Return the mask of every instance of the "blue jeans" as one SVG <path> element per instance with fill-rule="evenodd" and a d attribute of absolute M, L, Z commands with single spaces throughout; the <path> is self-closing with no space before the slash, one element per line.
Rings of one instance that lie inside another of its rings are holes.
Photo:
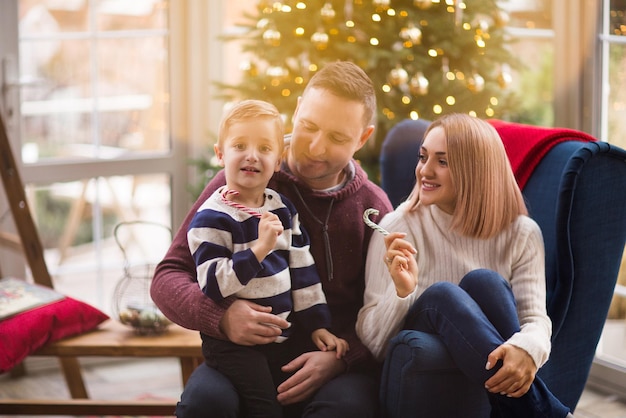
<path fill-rule="evenodd" d="M 509 337 L 520 329 L 514 297 L 507 281 L 496 272 L 482 269 L 470 272 L 462 280 L 458 286 L 447 282 L 439 282 L 427 288 L 410 309 L 406 319 L 405 328 L 436 334 L 440 337 L 458 368 L 473 381 L 482 385 L 502 366 L 500 361 L 492 370 L 484 370 L 488 354 L 506 341 Z M 548 389 L 538 376 L 536 377 L 528 392 L 520 398 L 512 398 L 502 395 L 488 393 L 491 410 L 491 417 L 518 417 L 522 418 L 545 417 L 564 418 L 569 411 Z M 433 399 L 440 397 L 450 400 L 451 395 L 447 393 L 432 393 Z"/>
<path fill-rule="evenodd" d="M 304 403 L 284 407 L 284 417 L 304 417 L 311 418 L 316 417 L 343 418 L 378 417 L 378 384 L 373 377 L 363 374 L 347 372 L 338 376 L 319 389 L 312 399 Z M 242 415 L 238 394 L 230 381 L 219 372 L 203 363 L 192 373 L 186 385 L 176 408 L 176 417 L 181 418 L 219 418 L 223 417 L 238 418 Z"/>

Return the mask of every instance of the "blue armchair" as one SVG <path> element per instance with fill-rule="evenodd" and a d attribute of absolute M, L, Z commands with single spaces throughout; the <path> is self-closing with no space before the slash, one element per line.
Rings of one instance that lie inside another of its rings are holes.
<path fill-rule="evenodd" d="M 522 161 L 519 169 L 529 172 L 522 188 L 530 214 L 540 226 L 544 237 L 546 252 L 547 306 L 553 324 L 551 359 L 537 372 L 551 390 L 571 411 L 575 409 L 584 388 L 611 301 L 626 240 L 626 151 L 604 142 L 589 142 L 585 134 L 576 131 L 517 124 L 500 125 L 501 121 L 492 121 L 506 144 L 520 144 L 539 134 L 545 139 L 533 149 L 534 160 Z M 490 408 L 482 385 L 468 380 L 457 368 L 437 336 L 405 329 L 392 338 L 384 364 L 381 385 L 381 402 L 384 417 L 488 417 Z M 380 154 L 382 185 L 395 207 L 407 197 L 414 183 L 418 151 L 427 122 L 406 120 L 399 123 L 388 133 Z M 444 391 L 451 394 L 451 402 L 435 406 L 424 389 Z"/>

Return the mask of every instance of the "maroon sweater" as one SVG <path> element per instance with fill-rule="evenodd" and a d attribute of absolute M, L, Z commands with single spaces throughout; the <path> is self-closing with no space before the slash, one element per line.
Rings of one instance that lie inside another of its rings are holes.
<path fill-rule="evenodd" d="M 365 262 L 368 246 L 373 230 L 365 225 L 362 218 L 364 211 L 369 208 L 379 209 L 380 213 L 373 221 L 379 221 L 384 215 L 392 210 L 392 206 L 383 190 L 370 181 L 362 168 L 354 161 L 355 175 L 341 190 L 332 193 L 316 192 L 312 190 L 296 177 L 283 170 L 274 175 L 268 186 L 286 196 L 297 208 L 301 221 L 311 238 L 311 252 L 314 258 L 331 313 L 332 321 L 332 332 L 348 341 L 350 349 L 344 358 L 350 368 L 372 358 L 370 353 L 358 339 L 355 330 L 357 314 L 363 303 Z M 226 308 L 235 300 L 231 296 L 219 305 L 202 293 L 196 280 L 196 267 L 189 249 L 186 235 L 189 223 L 201 203 L 205 201 L 212 192 L 225 183 L 224 175 L 221 171 L 207 186 L 191 209 L 177 233 L 165 257 L 157 267 L 151 287 L 151 298 L 168 318 L 186 328 L 197 330 L 217 338 L 227 339 L 219 328 L 219 323 Z"/>

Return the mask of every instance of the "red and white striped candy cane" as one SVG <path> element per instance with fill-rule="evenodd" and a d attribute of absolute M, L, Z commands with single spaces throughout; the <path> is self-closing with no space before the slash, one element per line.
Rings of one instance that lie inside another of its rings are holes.
<path fill-rule="evenodd" d="M 379 213 L 378 209 L 370 208 L 366 209 L 363 215 L 363 219 L 366 225 L 375 230 L 386 236 L 390 233 L 371 220 L 369 218 L 369 214 L 378 215 Z"/>
<path fill-rule="evenodd" d="M 226 197 L 230 195 L 235 196 L 239 194 L 238 190 L 226 189 L 221 193 L 223 203 L 228 205 L 258 218 L 261 218 L 262 214 L 246 206 L 230 200 Z"/>

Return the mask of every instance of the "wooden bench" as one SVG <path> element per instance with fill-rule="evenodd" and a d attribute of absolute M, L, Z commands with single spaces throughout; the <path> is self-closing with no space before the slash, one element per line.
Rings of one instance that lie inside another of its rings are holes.
<path fill-rule="evenodd" d="M 0 399 L 0 410 L 4 414 L 36 415 L 41 414 L 61 414 L 80 415 L 85 414 L 108 415 L 117 414 L 130 415 L 135 414 L 174 415 L 175 401 L 127 401 L 99 400 L 89 399 L 77 357 L 174 357 L 180 360 L 182 382 L 184 386 L 192 371 L 203 361 L 199 333 L 172 324 L 164 334 L 145 336 L 136 335 L 133 330 L 113 320 L 108 320 L 98 328 L 76 337 L 71 337 L 48 345 L 31 355 L 58 357 L 63 368 L 66 381 L 72 399 Z"/>

